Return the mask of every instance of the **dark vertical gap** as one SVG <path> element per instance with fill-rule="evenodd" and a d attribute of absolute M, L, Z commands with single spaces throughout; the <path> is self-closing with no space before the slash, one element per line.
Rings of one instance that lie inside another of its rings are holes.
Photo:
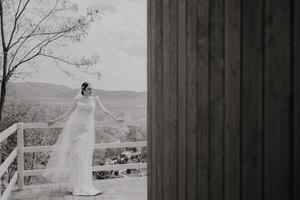
<path fill-rule="evenodd" d="M 159 176 L 158 172 L 160 171 L 159 168 L 159 164 L 158 164 L 160 161 L 158 156 L 160 152 L 159 151 L 160 147 L 159 149 L 160 144 L 159 141 L 160 134 L 159 132 L 160 130 L 158 126 L 158 110 L 157 108 L 159 103 L 158 98 L 159 88 L 158 84 L 159 80 L 158 73 L 159 67 L 158 69 L 159 64 L 158 59 L 159 46 L 157 42 L 157 41 L 159 37 L 158 31 L 159 29 L 159 24 L 158 19 L 160 16 L 158 10 L 159 10 L 158 5 L 158 1 L 160 0 L 152 0 L 150 1 L 155 1 L 154 7 L 155 11 L 155 33 L 154 31 L 155 37 L 155 41 L 154 46 L 155 44 L 155 50 L 154 54 L 155 58 L 155 65 L 154 67 L 155 71 L 154 73 L 156 77 L 155 80 L 155 94 L 154 92 L 155 98 L 155 109 L 154 107 L 155 113 L 155 123 L 154 123 L 156 128 L 155 129 L 156 133 L 155 134 L 156 145 L 155 160 L 155 177 L 156 175 L 155 182 L 156 180 L 155 189 L 156 193 L 155 194 L 155 199 L 160 199 L 159 193 L 160 191 L 159 185 L 160 183 L 158 181 L 160 177 Z"/>
<path fill-rule="evenodd" d="M 164 182 L 164 176 L 165 176 L 164 172 L 164 168 L 165 162 L 167 162 L 164 158 L 164 156 L 165 146 L 163 145 L 165 141 L 164 140 L 166 121 L 165 117 L 164 119 L 165 113 L 165 109 L 163 109 L 164 103 L 163 99 L 164 97 L 164 69 L 165 68 L 164 61 L 164 30 L 163 26 L 164 20 L 164 4 L 163 0 L 159 0 L 160 11 L 159 20 L 160 31 L 159 35 L 160 39 L 160 52 L 161 54 L 159 74 L 160 72 L 160 87 L 159 91 L 160 99 L 159 98 L 161 121 L 161 128 L 160 126 L 161 134 L 159 144 L 161 152 L 159 152 L 160 156 L 159 157 L 159 161 L 161 162 L 160 169 L 160 176 L 161 176 L 159 180 L 160 182 L 160 191 L 161 199 L 165 199 Z"/>
<path fill-rule="evenodd" d="M 208 98 L 208 121 L 209 119 L 208 126 L 208 132 L 209 136 L 208 149 L 208 154 L 209 158 L 208 163 L 209 172 L 208 177 L 208 196 L 209 200 L 211 199 L 211 170 L 212 166 L 211 161 L 211 123 L 211 103 L 210 105 L 211 99 L 211 69 L 210 71 L 211 67 L 211 31 L 211 3 L 209 3 L 209 7 L 208 22 L 208 29 L 209 33 L 208 44 L 208 74 L 208 87 L 209 91 Z"/>
<path fill-rule="evenodd" d="M 166 11 L 164 5 L 164 1 L 160 0 L 160 6 L 162 10 L 161 13 L 160 17 L 161 19 L 160 23 L 161 27 L 161 59 L 162 57 L 161 62 L 162 67 L 160 72 L 162 77 L 161 82 L 161 97 L 160 101 L 162 106 L 161 108 L 162 114 L 161 112 L 162 120 L 162 125 L 161 146 L 161 151 L 162 149 L 161 156 L 161 163 L 162 161 L 161 170 L 161 176 L 162 176 L 161 180 L 160 180 L 162 184 L 161 183 L 162 190 L 161 188 L 162 194 L 162 199 L 166 199 L 169 195 L 170 194 L 165 194 L 170 191 L 165 191 L 165 177 L 166 175 L 164 170 L 165 168 L 166 162 L 170 163 L 169 162 L 170 159 L 165 159 L 165 151 L 169 152 L 170 145 L 165 146 L 165 141 L 166 127 L 170 126 L 169 125 L 168 123 L 168 119 L 165 118 L 165 112 L 169 113 L 169 107 L 167 108 L 167 112 L 164 108 L 164 99 L 166 92 L 164 89 L 165 88 L 164 83 L 165 83 L 164 79 L 168 79 L 166 80 L 169 81 L 169 77 L 165 77 L 164 72 L 166 67 L 170 67 L 165 65 L 165 52 L 164 48 L 165 44 L 164 36 L 166 31 L 164 25 L 164 21 L 167 19 L 164 19 L 164 12 Z M 170 12 L 168 7 L 168 12 Z M 168 51 L 167 56 L 169 53 Z M 168 133 L 167 136 L 169 137 Z M 166 89 L 169 90 L 169 88 Z M 168 127 L 167 130 L 169 130 Z M 169 35 L 168 36 L 170 39 Z"/>
<path fill-rule="evenodd" d="M 180 123 L 178 119 L 179 113 L 179 107 L 178 109 L 179 100 L 178 96 L 179 92 L 179 86 L 178 82 L 179 76 L 178 72 L 179 60 L 179 43 L 178 38 L 179 40 L 179 35 L 178 26 L 179 28 L 178 21 L 178 9 L 179 11 L 178 1 L 176 1 L 176 14 L 172 17 L 176 17 L 176 32 L 177 30 L 176 37 L 176 58 L 171 58 L 170 53 L 171 49 L 170 48 L 171 43 L 170 40 L 171 30 L 170 32 L 171 16 L 171 11 L 172 9 L 171 4 L 170 2 L 173 0 L 169 0 L 169 20 L 168 19 L 169 25 L 169 43 L 168 41 L 169 46 L 169 50 L 168 59 L 176 59 L 176 83 L 176 92 L 177 97 L 176 104 L 177 104 L 176 111 L 176 144 L 177 142 L 176 155 L 178 156 L 179 148 L 178 147 L 178 140 L 179 126 L 178 124 Z M 173 189 L 176 191 L 178 191 L 178 172 L 176 176 L 177 179 L 176 188 Z M 171 68 L 171 63 L 169 60 L 169 68 Z M 177 173 L 179 168 L 177 164 L 176 169 L 177 171 Z M 176 163 L 179 163 L 178 162 L 178 157 L 176 158 Z M 171 148 L 171 145 L 169 145 L 169 148 Z M 178 196 L 176 196 L 176 199 L 178 199 Z M 172 144 L 172 148 L 173 146 L 175 144 Z M 173 84 L 174 84 L 173 80 L 172 83 Z M 172 150 L 173 151 L 174 151 L 173 147 Z M 170 83 L 169 86 L 170 88 Z"/>
<path fill-rule="evenodd" d="M 293 144 L 294 138 L 294 108 L 294 97 L 293 99 L 294 93 L 294 45 L 294 24 L 295 26 L 294 19 L 294 0 L 291 0 L 290 5 L 290 12 L 291 10 L 290 19 L 290 28 L 291 26 L 290 35 L 290 40 L 291 50 L 290 54 L 291 56 L 290 60 L 291 59 L 290 82 L 291 87 L 290 100 L 290 118 L 291 116 L 290 123 L 290 130 L 291 128 L 290 137 L 290 191 L 291 199 L 293 199 L 294 189 L 294 163 L 294 142 Z"/>
<path fill-rule="evenodd" d="M 198 1 L 196 0 L 195 5 L 196 9 L 195 7 L 195 19 L 196 17 L 195 28 L 196 33 L 195 35 L 196 43 L 195 47 L 196 53 L 195 51 L 196 57 L 196 71 L 195 69 L 196 78 L 195 83 L 196 81 L 196 92 L 195 96 L 196 100 L 195 106 L 196 104 L 196 110 L 198 107 L 198 100 L 199 102 L 198 94 L 199 82 L 199 78 L 197 78 L 198 72 L 198 57 L 197 59 L 199 46 L 197 43 L 198 43 L 198 19 Z M 195 167 L 196 175 L 195 173 L 196 178 L 195 191 L 198 189 L 199 178 L 198 173 L 198 163 L 196 160 L 195 165 L 196 165 Z M 198 111 L 196 111 L 196 133 L 195 140 L 198 141 L 199 126 L 197 124 L 199 117 Z M 196 150 L 195 156 L 197 161 L 198 155 L 198 145 L 196 141 L 196 145 L 195 152 Z M 195 192 L 195 199 L 197 199 L 198 194 Z"/>
<path fill-rule="evenodd" d="M 160 28 L 159 37 L 161 42 L 160 43 L 160 47 L 159 45 L 161 56 L 160 63 L 160 67 L 159 71 L 160 75 L 159 81 L 160 80 L 159 97 L 160 97 L 159 102 L 160 106 L 161 124 L 160 129 L 161 133 L 160 140 L 158 143 L 160 147 L 161 152 L 159 152 L 159 161 L 161 162 L 160 167 L 160 172 L 159 176 L 161 176 L 159 180 L 160 181 L 160 190 L 159 194 L 160 194 L 162 199 L 164 199 L 165 193 L 164 189 L 163 191 L 164 185 L 164 176 L 167 175 L 163 173 L 164 165 L 166 161 L 165 161 L 163 156 L 164 146 L 164 134 L 166 122 L 166 119 L 164 119 L 164 114 L 165 110 L 163 108 L 163 100 L 164 94 L 163 96 L 164 88 L 164 80 L 163 82 L 164 76 L 164 56 L 163 45 L 164 41 L 163 34 L 164 36 L 163 19 L 164 14 L 163 16 L 164 9 L 163 4 L 163 0 L 159 0 L 160 11 L 159 20 L 159 30 Z"/>
<path fill-rule="evenodd" d="M 196 8 L 194 9 L 196 10 L 195 13 L 196 13 L 195 16 L 196 20 L 195 24 L 196 34 L 195 33 L 196 44 L 195 51 L 196 49 L 195 55 L 196 53 L 196 71 L 195 69 L 196 78 L 195 83 L 196 81 L 196 95 L 195 93 L 196 103 L 195 102 L 196 107 L 195 109 L 199 108 L 198 107 L 198 104 L 199 98 L 198 98 L 199 78 L 197 78 L 198 72 L 198 57 L 197 59 L 198 53 L 198 37 L 198 1 L 196 0 L 195 5 Z M 197 192 L 198 186 L 198 181 L 199 183 L 198 174 L 198 163 L 196 160 L 195 165 L 196 177 L 195 192 L 196 190 Z M 197 124 L 199 117 L 198 111 L 196 111 L 196 133 L 195 140 L 198 141 L 198 133 L 199 127 Z M 196 141 L 196 145 L 195 152 L 196 150 L 195 156 L 197 161 L 198 155 L 198 145 Z M 198 195 L 196 191 L 195 194 L 195 198 L 196 200 Z"/>
<path fill-rule="evenodd" d="M 187 74 L 188 58 L 188 44 L 187 46 L 188 40 L 188 36 L 187 38 L 188 32 L 188 23 L 187 25 L 188 19 L 188 8 L 189 4 L 188 0 L 184 0 L 185 2 L 185 79 L 184 77 L 185 85 L 185 89 L 187 90 L 187 80 L 188 72 Z M 186 90 L 185 93 L 185 105 L 184 110 L 185 120 L 185 124 L 184 129 L 186 134 L 187 121 L 186 119 L 187 119 L 186 115 L 187 111 L 187 92 Z M 185 170 L 185 177 L 188 177 L 187 176 L 187 140 L 187 136 L 185 133 L 185 163 L 186 161 Z M 187 199 L 187 179 L 185 178 L 185 199 Z"/>
<path fill-rule="evenodd" d="M 171 68 L 171 61 L 170 63 L 171 55 L 171 47 L 170 49 L 171 41 L 171 24 L 171 14 L 172 10 L 170 0 L 168 4 L 169 8 L 168 17 L 169 17 L 168 21 L 169 25 L 168 28 L 169 28 L 168 32 L 169 36 L 169 42 L 168 40 L 169 50 L 168 56 L 169 62 L 168 61 L 169 67 L 169 69 Z M 177 101 L 176 116 L 177 123 L 176 132 L 176 140 L 177 144 L 178 144 L 178 97 L 177 97 Z M 178 73 L 176 72 L 177 75 L 176 80 L 176 84 L 177 96 L 178 96 Z M 176 51 L 178 52 L 178 27 L 177 30 L 176 40 L 177 42 Z M 178 70 L 178 53 L 177 54 L 177 58 L 176 64 L 177 62 L 176 70 L 177 72 Z M 178 191 L 178 182 L 177 180 L 176 186 L 175 190 Z M 174 149 L 173 150 L 170 144 L 169 146 L 169 154 L 170 152 L 170 148 L 172 152 Z M 177 145 L 176 152 L 177 157 L 178 155 L 178 145 Z M 178 5 L 176 9 L 178 16 Z M 171 87 L 170 85 L 173 84 L 173 81 L 171 84 L 169 83 L 169 88 Z M 178 25 L 178 20 L 176 20 L 176 24 Z M 178 163 L 178 157 L 177 158 L 176 163 Z M 179 168 L 177 164 L 177 170 L 178 172 L 178 168 Z M 169 163 L 172 163 L 170 161 L 170 159 L 169 158 Z M 169 164 L 169 166 L 171 169 L 171 165 Z M 178 173 L 177 175 L 177 179 L 178 181 Z M 170 77 L 169 82 L 170 82 L 171 78 Z M 171 96 L 170 94 L 169 92 L 169 96 Z M 169 198 L 171 198 L 169 194 Z M 176 3 L 178 4 L 177 0 Z M 170 186 L 169 191 L 171 188 Z M 170 72 L 171 70 L 168 71 Z M 170 97 L 169 100 L 170 102 Z M 170 114 L 170 109 L 169 112 Z M 169 114 L 168 116 L 170 116 Z M 173 147 L 173 144 L 172 145 Z M 170 182 L 170 179 L 169 180 Z M 178 200 L 178 197 L 177 198 Z"/>
<path fill-rule="evenodd" d="M 185 48 L 187 45 L 186 46 L 187 40 L 187 25 L 186 27 L 187 21 L 187 0 L 184 0 L 182 1 L 185 1 L 184 10 L 184 15 L 185 24 L 184 29 L 185 35 L 184 33 L 185 41 Z M 186 180 L 185 178 L 184 191 L 184 199 L 187 199 L 187 187 Z M 185 65 L 184 67 L 186 72 L 187 58 L 187 48 L 184 49 L 185 53 L 185 58 L 184 56 L 185 61 Z M 185 90 L 184 96 L 185 100 L 184 113 L 182 113 L 180 114 L 186 116 L 186 92 Z M 187 150 L 186 152 L 187 143 L 185 138 L 185 143 L 184 148 L 186 149 L 181 149 L 181 151 L 184 151 L 185 155 L 185 160 L 187 156 Z M 179 19 L 179 9 L 178 2 L 182 0 L 177 0 L 177 19 Z M 179 59 L 180 57 L 178 53 L 176 60 L 177 58 L 177 71 L 179 71 Z M 186 79 L 187 74 L 185 71 L 184 84 L 186 88 L 187 82 L 187 77 Z M 184 95 L 178 91 L 177 94 L 177 99 L 179 99 L 180 95 Z M 177 83 L 177 88 L 179 88 L 179 76 L 178 74 Z M 185 122 L 184 123 L 184 129 L 186 129 L 186 117 L 184 117 Z M 177 126 L 177 130 L 179 133 L 179 123 L 182 123 L 178 121 Z M 179 48 L 179 40 L 177 43 L 177 51 Z M 179 176 L 177 176 L 177 185 L 178 187 Z M 177 113 L 179 110 L 179 104 L 177 104 Z M 177 172 L 179 175 L 179 167 L 177 167 Z M 179 141 L 179 140 L 177 140 L 177 144 L 179 148 Z M 188 172 L 185 169 L 185 177 Z M 177 156 L 178 154 L 179 149 L 178 147 L 177 150 Z M 177 38 L 179 38 L 179 34 L 177 34 Z M 178 24 L 177 29 L 178 31 L 179 26 Z M 178 164 L 179 159 L 177 158 L 178 159 L 177 162 Z"/>
<path fill-rule="evenodd" d="M 155 77 L 153 81 L 154 81 L 153 85 L 154 89 L 153 93 L 154 97 L 155 105 L 153 109 L 154 110 L 153 113 L 154 117 L 153 121 L 154 125 L 155 135 L 154 141 L 155 139 L 155 146 L 152 146 L 155 148 L 154 159 L 155 157 L 155 162 L 153 167 L 155 172 L 155 181 L 154 183 L 155 191 L 154 195 L 153 195 L 155 199 L 159 199 L 157 198 L 158 194 L 157 181 L 158 174 L 157 176 L 158 171 L 157 162 L 158 162 L 157 155 L 157 136 L 158 138 L 157 129 L 157 107 L 157 83 L 157 47 L 156 43 L 157 42 L 153 42 L 154 47 L 153 54 L 154 60 L 153 73 Z M 150 0 L 155 2 L 153 6 L 152 6 L 155 11 L 154 16 L 153 25 L 154 31 L 153 35 L 154 34 L 155 41 L 157 40 L 157 16 L 157 12 L 156 7 L 157 1 L 155 0 Z"/>
<path fill-rule="evenodd" d="M 223 198 L 221 199 L 225 200 L 225 184 L 226 182 L 225 177 L 226 179 L 225 172 L 225 162 L 226 158 L 225 151 L 225 119 L 226 115 L 225 90 L 225 86 L 226 82 L 225 77 L 225 47 L 226 43 L 225 40 L 226 22 L 225 18 L 226 16 L 226 0 L 223 0 L 223 17 L 222 21 L 223 27 L 223 49 L 222 53 L 223 59 L 223 89 L 222 87 L 223 93 L 223 131 L 222 135 L 223 143 L 222 141 L 223 149 L 223 170 L 222 181 L 224 182 L 222 183 L 223 187 L 222 186 Z"/>
<path fill-rule="evenodd" d="M 240 182 L 239 187 L 239 196 L 240 200 L 244 199 L 243 198 L 242 191 L 243 193 L 243 186 L 242 188 L 243 180 L 243 0 L 241 0 L 240 3 L 240 9 L 239 13 L 240 17 L 240 59 L 240 78 L 240 100 L 239 98 L 240 104 L 240 124 L 239 122 L 240 130 L 239 147 L 240 153 L 239 151 L 240 156 L 240 160 L 239 173 L 240 174 L 239 181 Z"/>
<path fill-rule="evenodd" d="M 207 177 L 208 183 L 208 192 L 207 190 L 208 196 L 208 200 L 212 199 L 211 198 L 211 192 L 210 194 L 211 188 L 211 153 L 210 155 L 211 150 L 210 146 L 211 142 L 211 125 L 210 127 L 211 121 L 211 99 L 210 101 L 211 93 L 211 86 L 210 88 L 211 80 L 211 44 L 211 25 L 210 21 L 211 9 L 211 4 L 209 0 L 208 3 L 208 19 L 207 17 L 208 23 L 208 59 L 208 85 L 207 83 L 208 91 L 208 98 L 207 96 L 208 104 L 208 127 L 208 149 L 207 147 L 208 153 L 207 151 L 208 157 L 208 179 Z"/>
<path fill-rule="evenodd" d="M 176 79 L 177 94 L 176 99 L 177 97 L 177 108 L 176 106 L 177 112 L 177 122 L 176 126 L 177 134 L 177 152 L 176 151 L 177 160 L 176 165 L 177 163 L 177 170 L 176 168 L 177 174 L 177 191 L 176 189 L 177 195 L 177 199 L 180 199 L 178 198 L 178 194 L 179 186 L 178 188 L 179 178 L 179 166 L 178 161 L 180 160 L 179 157 L 179 138 L 179 123 L 182 123 L 179 120 L 179 92 L 180 94 L 179 87 L 179 77 L 178 72 L 179 64 L 177 64 L 177 81 Z M 177 38 L 177 51 L 178 53 L 179 45 L 179 40 L 178 42 L 179 35 L 178 26 L 179 28 L 178 22 L 177 20 L 177 29 L 178 33 Z M 179 52 L 177 55 L 177 63 L 179 63 Z M 177 7 L 177 18 L 179 14 L 179 9 Z M 178 0 L 177 3 L 178 5 Z"/>
<path fill-rule="evenodd" d="M 177 33 L 178 31 L 177 38 L 177 47 L 176 45 L 177 51 L 177 78 L 176 82 L 177 92 L 177 111 L 177 122 L 176 126 L 177 134 L 177 153 L 176 152 L 177 158 L 177 163 L 176 161 L 177 167 L 177 181 L 177 191 L 176 189 L 177 195 L 177 199 L 179 200 L 178 195 L 179 186 L 178 188 L 179 179 L 179 166 L 178 161 L 180 160 L 179 157 L 179 153 L 178 155 L 179 149 L 179 142 L 178 138 L 179 132 L 179 123 L 182 123 L 179 120 L 179 93 L 180 95 L 179 86 L 179 77 L 178 73 L 179 61 L 179 39 L 179 24 L 178 19 L 177 22 Z M 176 11 L 177 19 L 179 18 L 179 11 L 178 0 L 177 1 L 177 9 Z"/>
<path fill-rule="evenodd" d="M 176 56 L 177 61 L 175 62 L 177 63 L 176 70 L 176 76 L 177 74 L 176 80 L 177 102 L 176 100 L 177 105 L 176 112 L 176 123 L 177 121 L 176 130 L 176 141 L 177 145 L 176 152 L 177 157 L 176 159 L 176 163 L 178 163 L 178 155 L 179 150 L 178 145 L 179 132 L 179 128 L 178 124 L 181 122 L 178 120 L 179 112 L 178 106 L 179 104 L 179 100 L 178 96 L 179 92 L 179 86 L 178 82 L 179 76 L 179 56 L 179 34 L 178 27 L 179 27 L 178 20 L 179 16 L 178 11 L 179 5 L 177 0 L 176 2 L 177 6 L 176 11 L 176 19 L 177 17 L 176 24 L 176 28 L 177 32 L 176 37 Z M 176 187 L 176 191 L 178 191 L 178 178 L 179 176 L 177 172 L 177 180 Z M 179 166 L 177 165 L 176 169 L 178 173 Z M 177 195 L 177 200 L 178 200 L 178 196 Z"/>
<path fill-rule="evenodd" d="M 211 51 L 211 13 L 212 7 L 210 1 L 209 2 L 208 23 L 208 29 L 209 33 L 208 40 L 208 88 L 209 92 L 208 97 L 208 121 L 209 119 L 208 126 L 208 135 L 209 139 L 208 143 L 208 158 L 209 156 L 208 165 L 208 170 L 209 168 L 208 177 L 208 199 L 210 200 L 212 195 L 211 194 L 212 187 L 211 182 L 212 184 L 211 177 L 211 171 L 212 166 L 211 157 L 212 152 L 211 135 L 211 100 L 212 102 L 211 93 Z"/>
<path fill-rule="evenodd" d="M 262 95 L 261 94 L 262 100 L 262 122 L 261 127 L 262 131 L 261 138 L 261 174 L 262 172 L 261 179 L 261 199 L 265 199 L 265 70 L 266 60 L 265 62 L 266 48 L 265 50 L 266 42 L 265 35 L 266 29 L 265 31 L 266 25 L 266 0 L 263 0 L 262 11 L 262 57 L 262 67 L 263 65 L 262 74 L 262 91 L 261 89 Z"/>

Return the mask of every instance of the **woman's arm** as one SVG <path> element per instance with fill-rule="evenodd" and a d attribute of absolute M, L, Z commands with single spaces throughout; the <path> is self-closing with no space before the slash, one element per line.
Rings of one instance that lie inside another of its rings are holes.
<path fill-rule="evenodd" d="M 62 115 L 53 120 L 50 121 L 50 124 L 54 123 L 58 121 L 61 121 L 69 117 L 75 109 L 76 107 L 76 102 L 74 101 L 70 109 Z"/>
<path fill-rule="evenodd" d="M 100 107 L 105 113 L 109 115 L 116 120 L 118 119 L 103 105 L 98 96 L 94 97 L 96 98 L 96 101 Z"/>

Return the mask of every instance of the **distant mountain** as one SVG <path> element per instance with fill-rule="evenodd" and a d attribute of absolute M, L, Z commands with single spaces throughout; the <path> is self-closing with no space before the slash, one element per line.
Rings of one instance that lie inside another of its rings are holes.
<path fill-rule="evenodd" d="M 13 95 L 18 97 L 39 99 L 42 98 L 70 98 L 74 97 L 77 93 L 79 89 L 72 89 L 62 85 L 46 83 L 36 82 L 28 82 L 24 83 L 16 83 L 10 84 L 8 91 L 8 95 L 11 96 Z M 98 95 L 101 99 L 114 99 L 112 98 L 120 99 L 118 98 L 125 99 L 139 99 L 139 98 L 143 99 L 147 97 L 147 92 L 123 91 L 114 91 L 102 90 L 94 89 L 94 95 Z"/>

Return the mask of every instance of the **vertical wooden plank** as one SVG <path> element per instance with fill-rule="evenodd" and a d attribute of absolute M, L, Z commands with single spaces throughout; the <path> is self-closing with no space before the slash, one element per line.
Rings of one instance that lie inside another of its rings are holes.
<path fill-rule="evenodd" d="M 242 69 L 242 131 L 243 135 L 242 140 L 242 193 L 243 200 L 258 200 L 262 199 L 262 158 L 263 128 L 262 124 L 263 118 L 263 44 L 263 1 L 257 0 L 250 1 L 244 0 L 243 3 L 242 29 L 243 37 L 242 41 L 243 43 L 242 58 L 243 62 Z"/>
<path fill-rule="evenodd" d="M 210 196 L 211 200 L 224 200 L 224 169 L 224 101 L 224 0 L 211 0 L 210 19 L 210 88 L 210 148 Z"/>
<path fill-rule="evenodd" d="M 17 126 L 17 150 L 18 154 L 17 158 L 18 170 L 18 188 L 19 190 L 23 190 L 24 184 L 24 153 L 23 149 L 24 145 L 24 138 L 23 127 L 23 123 L 18 123 Z"/>
<path fill-rule="evenodd" d="M 225 200 L 240 200 L 240 67 L 241 63 L 240 56 L 240 8 L 240 0 L 226 0 L 225 3 L 225 139 Z"/>
<path fill-rule="evenodd" d="M 156 70 L 156 81 L 155 86 L 156 108 L 155 106 L 156 112 L 155 118 L 156 120 L 156 133 L 157 153 L 156 151 L 157 162 L 155 163 L 157 172 L 156 180 L 157 194 L 156 200 L 160 200 L 163 199 L 163 181 L 164 177 L 163 170 L 164 159 L 162 154 L 163 150 L 164 139 L 163 134 L 164 134 L 163 129 L 164 118 L 163 117 L 163 106 L 162 108 L 163 102 L 163 47 L 162 42 L 163 42 L 162 38 L 163 34 L 163 0 L 156 0 L 156 26 L 155 35 L 156 33 L 155 40 L 156 44 L 155 45 L 156 49 L 155 52 L 156 62 L 155 66 Z"/>
<path fill-rule="evenodd" d="M 293 23 L 294 28 L 293 39 L 293 92 L 293 147 L 293 173 L 292 171 L 293 177 L 293 200 L 300 199 L 300 189 L 299 191 L 300 185 L 300 143 L 300 104 L 299 106 L 300 98 L 300 55 L 300 37 L 299 39 L 300 33 L 300 1 L 294 0 L 294 4 L 293 6 L 294 10 L 293 14 L 294 14 L 293 18 L 294 24 Z"/>
<path fill-rule="evenodd" d="M 170 122 L 171 112 L 173 115 L 173 111 L 170 110 L 170 83 L 169 85 L 171 75 L 170 74 L 171 66 L 169 62 L 170 58 L 169 52 L 170 50 L 169 46 L 170 42 L 169 43 L 170 37 L 169 25 L 170 21 L 169 16 L 170 9 L 169 11 L 170 4 L 169 0 L 163 0 L 163 101 L 162 99 L 163 107 L 163 121 L 164 119 L 163 128 L 163 135 L 162 135 L 164 143 L 163 146 L 163 175 L 164 173 L 163 180 L 163 188 L 164 196 L 163 198 L 167 200 L 170 199 L 170 176 L 173 176 L 174 174 L 170 172 L 170 143 L 171 135 L 170 137 L 171 132 L 170 127 Z"/>
<path fill-rule="evenodd" d="M 196 40 L 197 59 L 196 63 L 197 75 L 197 90 L 196 94 L 197 102 L 197 118 L 196 120 L 197 124 L 196 137 L 197 144 L 196 149 L 197 153 L 197 166 L 196 170 L 197 176 L 197 184 L 196 199 L 208 200 L 210 199 L 209 194 L 209 145 L 210 141 L 209 134 L 209 56 L 209 9 L 209 0 L 198 0 L 196 5 L 197 9 Z"/>
<path fill-rule="evenodd" d="M 178 6 L 177 1 L 171 0 L 169 2 L 170 11 L 169 12 L 170 19 L 169 32 L 169 62 L 170 66 L 169 71 L 169 112 L 170 110 L 169 117 L 169 136 L 170 134 L 169 141 L 169 145 L 170 150 L 169 157 L 169 169 L 170 197 L 169 195 L 170 200 L 177 200 L 177 192 L 173 192 L 178 190 L 178 161 L 177 157 L 178 153 L 178 123 L 180 123 L 178 120 L 178 87 L 177 83 L 178 75 L 178 24 L 177 26 L 178 20 Z"/>
<path fill-rule="evenodd" d="M 151 169 L 151 200 L 156 200 L 157 196 L 157 185 L 156 187 L 157 178 L 156 180 L 157 175 L 157 171 L 156 166 L 157 162 L 158 162 L 156 158 L 157 150 L 157 144 L 156 140 L 157 136 L 156 125 L 156 75 L 156 33 L 155 35 L 156 29 L 156 0 L 150 0 L 151 19 L 151 25 L 150 23 L 151 31 L 151 52 L 151 56 L 150 60 L 151 64 L 150 74 L 151 100 L 151 132 L 151 162 L 152 160 Z"/>
<path fill-rule="evenodd" d="M 265 34 L 265 115 L 265 193 L 265 199 L 268 200 L 291 199 L 290 186 L 291 181 L 290 172 L 291 168 L 290 163 L 290 154 L 291 112 L 290 108 L 291 104 L 291 53 L 290 49 L 291 45 L 290 41 L 291 31 L 291 25 L 290 20 L 291 8 L 290 1 L 278 0 L 266 0 L 266 12 L 265 21 L 266 25 Z"/>
<path fill-rule="evenodd" d="M 197 92 L 196 88 L 197 80 L 197 56 L 196 52 L 197 38 L 196 32 L 197 8 L 197 0 L 187 0 L 187 72 L 187 81 L 186 79 L 187 86 L 186 99 L 186 112 L 186 142 L 187 146 L 186 159 L 186 168 L 187 172 L 186 176 L 187 186 L 186 184 L 187 194 L 187 199 L 192 200 L 196 199 L 196 192 L 197 176 L 195 176 L 197 172 L 196 163 L 197 165 L 197 158 L 196 154 L 197 142 L 196 138 L 197 128 L 197 103 L 196 98 Z"/>
<path fill-rule="evenodd" d="M 186 103 L 187 93 L 186 89 L 187 63 L 187 43 L 186 45 L 187 39 L 187 26 L 186 24 L 187 16 L 186 12 L 187 8 L 186 1 L 179 0 L 177 1 L 178 5 L 178 98 L 178 157 L 178 190 L 177 192 L 178 200 L 183 200 L 187 199 L 187 187 L 186 189 L 187 182 L 187 178 L 186 176 L 187 172 L 187 168 L 186 164 L 187 160 L 186 153 L 187 152 L 186 147 L 186 122 L 187 108 Z"/>
<path fill-rule="evenodd" d="M 152 48 L 151 44 L 152 40 L 151 29 L 152 28 L 151 23 L 151 11 L 152 13 L 151 6 L 151 0 L 147 0 L 147 199 L 151 200 L 152 198 L 153 200 L 152 193 L 152 189 L 153 191 L 152 184 L 152 133 L 152 112 L 151 114 L 152 108 L 152 103 L 151 99 L 152 95 L 152 65 L 152 56 L 151 52 Z"/>

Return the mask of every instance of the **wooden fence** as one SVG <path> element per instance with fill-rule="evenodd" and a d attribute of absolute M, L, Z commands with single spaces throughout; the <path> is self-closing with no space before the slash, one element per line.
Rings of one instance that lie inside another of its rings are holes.
<path fill-rule="evenodd" d="M 11 164 L 17 156 L 18 149 L 16 147 L 5 160 L 2 164 L 0 162 L 0 186 L 1 184 L 1 178 L 5 172 L 7 172 L 8 169 Z M 19 171 L 15 172 L 8 185 L 7 185 L 5 190 L 3 194 L 1 196 L 1 190 L 0 193 L 0 200 L 6 200 L 8 199 L 10 194 L 13 189 L 13 188 L 17 181 L 17 177 L 19 176 L 18 172 Z M 0 134 L 0 143 L 6 139 L 8 137 L 17 131 L 18 125 L 16 124 L 14 124 L 2 132 Z"/>
<path fill-rule="evenodd" d="M 4 192 L 2 197 L 0 193 L 0 200 L 5 200 L 9 199 L 10 194 L 14 187 L 17 182 L 18 186 L 18 189 L 21 190 L 24 188 L 24 176 L 42 175 L 44 169 L 36 170 L 24 170 L 24 153 L 31 152 L 47 152 L 52 150 L 56 146 L 36 146 L 24 147 L 24 130 L 29 129 L 33 129 L 40 128 L 38 129 L 62 128 L 64 123 L 57 123 L 54 125 L 48 126 L 47 123 L 17 123 L 8 128 L 0 133 L 0 143 L 8 137 L 13 134 L 17 131 L 17 146 L 10 154 L 0 166 L 0 179 L 7 170 L 9 166 L 14 160 L 17 156 L 18 169 L 15 173 L 11 179 Z M 107 171 L 111 170 L 134 169 L 138 169 L 147 168 L 147 163 L 132 163 L 128 164 L 121 164 L 111 165 L 93 166 L 92 169 L 94 171 Z M 147 147 L 147 141 L 138 141 L 136 142 L 107 143 L 99 143 L 95 144 L 95 149 L 117 148 L 134 147 Z M 96 129 L 104 126 L 106 127 L 117 127 L 118 125 L 113 122 L 102 122 L 101 125 L 96 125 Z M 138 123 L 146 123 L 146 121 L 126 121 L 121 124 L 124 125 L 130 125 Z"/>

